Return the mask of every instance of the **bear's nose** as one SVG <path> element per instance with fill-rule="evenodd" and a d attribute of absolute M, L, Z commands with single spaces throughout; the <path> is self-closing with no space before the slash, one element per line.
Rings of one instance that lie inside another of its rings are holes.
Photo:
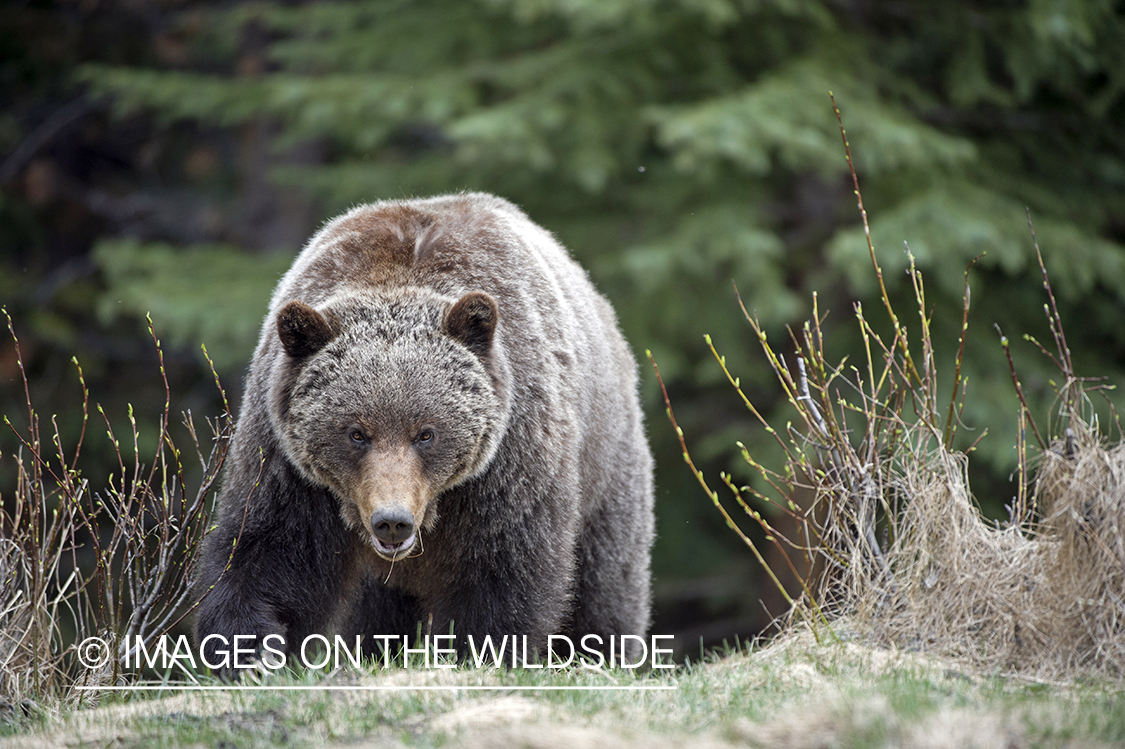
<path fill-rule="evenodd" d="M 371 524 L 374 535 L 381 541 L 388 544 L 397 544 L 410 538 L 414 531 L 413 515 L 401 506 L 377 510 L 372 516 Z"/>

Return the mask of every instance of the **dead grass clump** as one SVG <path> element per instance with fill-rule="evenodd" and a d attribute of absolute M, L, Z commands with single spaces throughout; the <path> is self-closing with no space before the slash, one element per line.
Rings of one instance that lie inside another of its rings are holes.
<path fill-rule="evenodd" d="M 1046 569 L 1050 598 L 1043 603 L 1056 611 L 1039 625 L 1042 630 L 1055 633 L 1056 642 L 1069 643 L 1066 667 L 1083 667 L 1088 659 L 1121 677 L 1125 674 L 1125 507 L 1125 444 L 1110 449 L 1094 444 L 1079 447 L 1071 458 L 1057 451 L 1047 453 L 1039 468 L 1039 481 L 1045 516 L 1042 526 L 1042 535 L 1055 541 Z"/>
<path fill-rule="evenodd" d="M 847 605 L 854 625 L 877 642 L 938 652 L 975 663 L 980 669 L 1009 671 L 1044 680 L 1067 680 L 1086 675 L 1125 677 L 1125 538 L 1125 446 L 1108 449 L 1087 437 L 1067 455 L 1064 442 L 1042 454 L 1034 496 L 1042 519 L 1000 527 L 982 517 L 967 489 L 964 456 L 947 453 L 904 465 L 887 535 L 895 539 L 886 552 L 889 575 L 865 575 L 861 568 L 850 575 Z"/>

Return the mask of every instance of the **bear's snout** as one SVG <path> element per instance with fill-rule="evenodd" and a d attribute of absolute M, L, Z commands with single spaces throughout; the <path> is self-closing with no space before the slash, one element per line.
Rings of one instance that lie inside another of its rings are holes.
<path fill-rule="evenodd" d="M 365 527 L 370 531 L 369 541 L 379 555 L 389 561 L 405 559 L 419 541 L 418 530 L 426 513 L 429 491 L 416 450 L 407 444 L 380 446 L 368 450 L 362 461 L 360 476 L 348 495 L 351 499 L 350 523 L 359 531 Z"/>
<path fill-rule="evenodd" d="M 409 538 L 414 533 L 414 522 L 413 515 L 405 509 L 399 506 L 377 510 L 372 517 L 371 522 L 372 531 L 379 540 L 389 545 L 397 544 Z"/>
<path fill-rule="evenodd" d="M 408 552 L 414 544 L 415 538 L 415 527 L 413 515 L 403 507 L 390 507 L 378 510 L 372 515 L 371 524 L 376 550 L 383 556 L 389 559 L 395 559 Z"/>

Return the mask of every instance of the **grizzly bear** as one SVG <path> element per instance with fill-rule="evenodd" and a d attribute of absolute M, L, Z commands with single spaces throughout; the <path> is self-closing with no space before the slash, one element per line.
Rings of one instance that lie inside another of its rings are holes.
<path fill-rule="evenodd" d="M 220 494 L 217 525 L 205 541 L 198 569 L 196 637 L 211 664 L 219 645 L 241 635 L 240 647 L 260 648 L 266 635 L 279 635 L 290 653 L 310 634 L 385 635 L 452 632 L 463 655 L 466 636 L 524 636 L 541 653 L 550 635 L 644 636 L 650 616 L 650 549 L 653 539 L 652 463 L 638 402 L 636 364 L 609 304 L 559 243 L 513 204 L 488 194 L 460 194 L 360 206 L 327 223 L 308 243 L 276 289 L 252 364 Z"/>

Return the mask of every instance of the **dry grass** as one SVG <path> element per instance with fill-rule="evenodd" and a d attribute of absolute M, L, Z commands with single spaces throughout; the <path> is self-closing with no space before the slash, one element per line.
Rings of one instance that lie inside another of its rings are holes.
<path fill-rule="evenodd" d="M 846 593 L 853 616 L 876 641 L 920 648 L 970 659 L 983 671 L 1010 671 L 1048 681 L 1063 681 L 1091 675 L 1121 679 L 1125 674 L 1125 536 L 1125 446 L 1106 448 L 1083 431 L 1069 452 L 1063 442 L 1042 454 L 1035 487 L 1038 515 L 1029 522 L 998 527 L 981 516 L 968 491 L 964 457 L 943 451 L 905 464 L 895 488 L 894 511 L 888 517 L 894 542 L 887 551 L 888 576 L 854 569 Z"/>

